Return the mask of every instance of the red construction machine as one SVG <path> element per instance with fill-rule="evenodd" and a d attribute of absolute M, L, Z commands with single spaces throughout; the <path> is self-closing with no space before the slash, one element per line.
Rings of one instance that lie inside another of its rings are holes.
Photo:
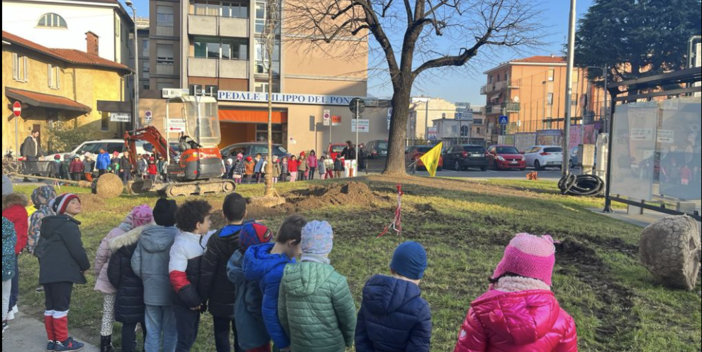
<path fill-rule="evenodd" d="M 185 105 L 183 109 L 185 126 L 185 132 L 181 132 L 178 138 L 178 150 L 174 149 L 156 127 L 151 126 L 133 131 L 127 131 L 124 136 L 126 148 L 129 152 L 129 158 L 133 170 L 137 169 L 136 141 L 142 140 L 152 144 L 156 159 L 163 157 L 166 161 L 167 183 L 155 183 L 150 180 L 133 180 L 128 185 L 128 190 L 134 193 L 142 193 L 154 190 L 167 197 L 209 194 L 230 193 L 235 191 L 236 185 L 233 181 L 220 178 L 225 170 L 220 151 L 217 146 L 221 138 L 217 109 L 217 101 L 210 97 L 193 97 L 187 96 L 176 98 Z M 166 121 L 164 125 L 168 126 L 169 116 L 169 105 L 172 99 L 167 104 Z"/>

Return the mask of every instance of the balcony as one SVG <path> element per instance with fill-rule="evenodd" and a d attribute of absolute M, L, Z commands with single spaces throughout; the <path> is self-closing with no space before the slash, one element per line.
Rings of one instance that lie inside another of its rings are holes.
<path fill-rule="evenodd" d="M 519 89 L 521 80 L 511 80 L 507 81 L 501 81 L 490 83 L 481 87 L 481 92 L 480 90 L 481 95 L 484 95 L 505 90 L 506 89 Z"/>
<path fill-rule="evenodd" d="M 191 76 L 215 78 L 247 79 L 249 75 L 249 62 L 245 60 L 231 60 L 211 59 L 190 57 L 188 61 L 188 75 Z"/>
<path fill-rule="evenodd" d="M 503 103 L 494 105 L 490 105 L 486 106 L 485 111 L 486 114 L 503 114 L 503 108 L 505 113 L 518 113 L 520 110 L 520 103 L 511 102 L 509 103 Z"/>
<path fill-rule="evenodd" d="M 248 79 L 249 64 L 248 60 L 219 60 L 219 77 L 221 78 Z"/>
<path fill-rule="evenodd" d="M 210 16 L 193 15 L 189 15 L 188 24 L 188 32 L 190 35 L 217 36 L 218 32 L 218 17 Z"/>
<path fill-rule="evenodd" d="M 190 14 L 188 22 L 188 34 L 202 36 L 213 36 L 245 38 L 249 36 L 249 20 L 245 18 L 237 18 L 213 16 L 197 15 Z"/>
<path fill-rule="evenodd" d="M 170 75 L 174 74 L 174 65 L 172 64 L 157 64 L 156 67 L 156 74 L 159 74 Z"/>

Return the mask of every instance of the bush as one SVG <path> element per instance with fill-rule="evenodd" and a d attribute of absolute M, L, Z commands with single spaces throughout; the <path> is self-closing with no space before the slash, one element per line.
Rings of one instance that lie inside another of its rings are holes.
<path fill-rule="evenodd" d="M 85 141 L 91 139 L 90 135 L 91 133 L 90 129 L 86 127 L 73 127 L 71 122 L 67 121 L 58 121 L 49 124 L 46 133 L 48 140 L 48 147 L 47 149 L 49 153 L 59 152 L 63 152 L 72 150 Z"/>

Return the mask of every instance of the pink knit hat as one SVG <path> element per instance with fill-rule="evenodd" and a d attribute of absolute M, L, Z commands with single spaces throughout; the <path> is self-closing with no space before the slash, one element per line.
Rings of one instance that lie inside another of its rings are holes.
<path fill-rule="evenodd" d="M 149 223 L 153 221 L 153 212 L 150 206 L 146 205 L 141 205 L 133 208 L 130 214 L 133 227 L 135 228 Z"/>
<path fill-rule="evenodd" d="M 512 273 L 521 276 L 540 280 L 550 286 L 552 285 L 552 275 L 555 262 L 555 251 L 554 240 L 549 236 L 536 236 L 525 233 L 520 233 L 514 237 L 506 248 L 502 261 L 498 265 L 492 277 L 494 279 L 498 279 L 507 273 Z"/>

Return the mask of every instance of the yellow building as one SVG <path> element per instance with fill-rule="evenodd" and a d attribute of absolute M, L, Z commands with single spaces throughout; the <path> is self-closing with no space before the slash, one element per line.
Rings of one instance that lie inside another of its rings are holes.
<path fill-rule="evenodd" d="M 422 97 L 412 97 L 410 102 L 409 119 L 408 118 L 407 135 L 408 143 L 413 144 L 415 139 L 426 140 L 429 127 L 432 127 L 432 121 L 443 118 L 450 119 L 455 119 L 457 110 L 455 104 L 440 98 Z"/>
<path fill-rule="evenodd" d="M 90 32 L 86 33 L 86 47 L 90 53 L 72 49 L 56 49 L 48 48 L 7 32 L 2 31 L 2 103 L 3 107 L 2 136 L 3 154 L 11 149 L 15 151 L 32 130 L 40 130 L 40 139 L 51 125 L 57 122 L 68 122 L 68 126 L 81 129 L 88 129 L 93 139 L 110 138 L 121 135 L 127 124 L 120 122 L 111 122 L 108 112 L 97 111 L 97 100 L 121 101 L 125 100 L 125 76 L 132 72 L 127 66 L 97 56 L 98 37 Z M 21 116 L 15 120 L 12 109 L 14 102 L 20 102 L 22 107 Z M 46 152 L 49 148 L 46 140 L 40 140 Z"/>

